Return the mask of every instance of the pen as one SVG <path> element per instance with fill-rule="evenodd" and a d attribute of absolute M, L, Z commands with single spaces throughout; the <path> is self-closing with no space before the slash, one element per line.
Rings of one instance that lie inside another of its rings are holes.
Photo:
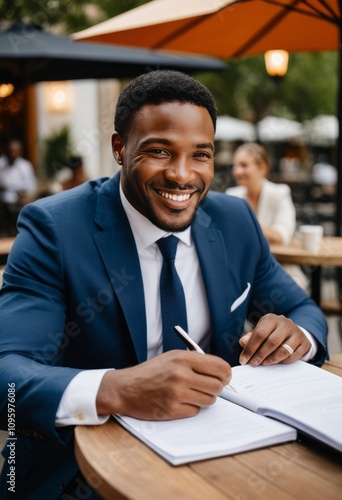
<path fill-rule="evenodd" d="M 184 330 L 184 329 L 177 325 L 178 326 L 174 326 L 174 329 L 177 335 L 184 343 L 188 348 L 190 350 L 205 354 L 205 353 L 201 348 Z M 227 384 L 229 385 L 225 387 L 232 389 L 234 392 L 238 392 L 237 391 L 232 384 Z"/>
<path fill-rule="evenodd" d="M 183 329 L 179 326 L 174 326 L 174 329 L 177 335 L 183 343 L 187 346 L 189 350 L 193 350 L 203 354 L 205 354 L 205 353 L 201 348 L 201 347 L 197 345 L 185 331 L 184 329 Z"/>

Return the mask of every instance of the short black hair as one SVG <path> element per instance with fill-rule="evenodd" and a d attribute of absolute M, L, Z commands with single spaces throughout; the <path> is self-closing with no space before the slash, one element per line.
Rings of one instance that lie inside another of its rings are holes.
<path fill-rule="evenodd" d="M 156 70 L 145 74 L 141 75 L 130 82 L 120 95 L 117 103 L 114 121 L 114 127 L 123 140 L 127 139 L 128 131 L 133 119 L 135 115 L 143 106 L 151 104 L 158 104 L 174 102 L 189 103 L 206 108 L 212 120 L 215 131 L 216 127 L 216 109 L 214 99 L 211 93 L 205 86 L 186 74 L 177 71 L 167 70 Z"/>

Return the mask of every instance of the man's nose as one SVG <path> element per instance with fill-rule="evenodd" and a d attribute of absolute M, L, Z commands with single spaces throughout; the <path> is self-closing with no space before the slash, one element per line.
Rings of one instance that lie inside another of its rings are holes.
<path fill-rule="evenodd" d="M 177 158 L 170 164 L 165 172 L 165 177 L 169 180 L 171 180 L 180 184 L 185 184 L 191 182 L 195 179 L 195 172 L 192 163 L 191 159 L 185 158 Z"/>

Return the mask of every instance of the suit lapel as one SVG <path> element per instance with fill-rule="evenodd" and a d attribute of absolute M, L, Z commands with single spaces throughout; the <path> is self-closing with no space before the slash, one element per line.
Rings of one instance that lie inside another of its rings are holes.
<path fill-rule="evenodd" d="M 143 284 L 138 255 L 133 235 L 128 221 L 120 200 L 119 189 L 119 173 L 104 184 L 99 195 L 95 222 L 104 229 L 95 234 L 94 239 L 105 266 L 111 283 L 122 308 L 135 349 L 139 363 L 145 361 L 147 357 L 147 342 L 146 319 Z"/>
<path fill-rule="evenodd" d="M 225 247 L 221 231 L 215 228 L 211 224 L 211 218 L 201 209 L 199 209 L 194 223 L 192 229 L 192 233 L 196 247 L 202 272 L 211 317 L 212 331 L 213 336 L 212 351 L 219 354 L 223 357 L 227 358 L 231 357 L 228 338 L 229 338 L 229 332 L 231 296 L 229 281 L 229 266 L 227 252 L 227 248 Z"/>

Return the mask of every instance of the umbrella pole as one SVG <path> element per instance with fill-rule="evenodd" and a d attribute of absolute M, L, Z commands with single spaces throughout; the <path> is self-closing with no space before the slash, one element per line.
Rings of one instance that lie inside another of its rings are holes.
<path fill-rule="evenodd" d="M 339 32 L 338 71 L 338 82 L 337 111 L 338 127 L 337 150 L 337 175 L 336 198 L 336 227 L 335 232 L 336 236 L 341 236 L 342 224 L 342 135 L 341 131 L 342 123 L 342 28 L 341 15 L 340 18 Z M 338 0 L 340 13 L 342 13 L 342 0 Z"/>
<path fill-rule="evenodd" d="M 339 10 L 339 39 L 338 62 L 338 93 L 337 100 L 338 98 L 337 107 L 338 133 L 337 144 L 337 175 L 336 198 L 336 227 L 335 232 L 336 236 L 341 236 L 342 222 L 342 135 L 341 131 L 342 125 L 342 18 L 341 20 L 342 12 L 342 0 L 338 0 Z M 341 302 L 342 298 L 342 268 L 336 268 L 336 274 L 338 290 L 338 297 Z"/>

